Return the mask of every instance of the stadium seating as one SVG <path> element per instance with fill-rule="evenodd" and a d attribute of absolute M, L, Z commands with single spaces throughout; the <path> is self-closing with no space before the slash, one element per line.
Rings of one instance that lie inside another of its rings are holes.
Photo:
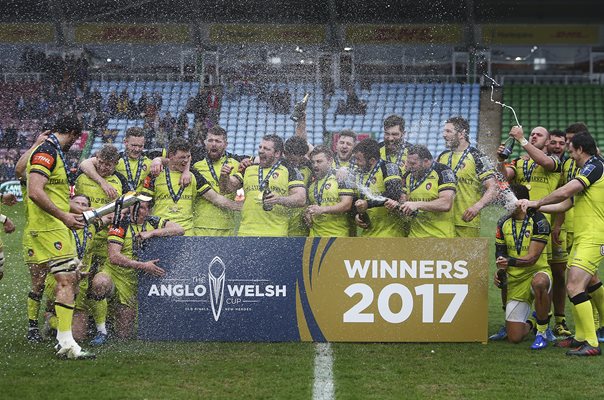
<path fill-rule="evenodd" d="M 359 98 L 367 103 L 366 115 L 342 115 L 336 113 L 338 101 L 347 99 L 344 89 L 337 89 L 323 110 L 323 89 L 314 83 L 275 83 L 268 85 L 267 91 L 288 89 L 292 97 L 291 106 L 302 98 L 305 92 L 311 93 L 307 106 L 307 128 L 309 141 L 314 144 L 322 143 L 324 136 L 323 120 L 328 133 L 348 128 L 360 133 L 371 133 L 378 141 L 383 138 L 383 119 L 393 113 L 402 115 L 406 121 L 407 138 L 410 142 L 427 145 L 434 156 L 444 150 L 441 134 L 445 119 L 458 114 L 470 121 L 471 142 L 475 143 L 478 129 L 479 85 L 443 84 L 382 83 L 373 84 L 368 89 L 355 88 Z M 219 122 L 229 133 L 229 151 L 239 154 L 253 154 L 264 134 L 275 133 L 285 138 L 294 135 L 295 125 L 288 114 L 275 113 L 265 100 L 248 94 L 224 97 Z M 196 82 L 138 82 L 116 81 L 100 82 L 91 82 L 91 88 L 98 88 L 105 99 L 112 90 L 118 93 L 125 88 L 136 102 L 144 89 L 148 94 L 157 91 L 162 95 L 163 101 L 160 113 L 168 111 L 175 115 L 185 108 L 187 99 L 197 93 L 200 84 Z M 111 120 L 108 127 L 119 131 L 115 141 L 119 147 L 126 128 L 132 126 L 142 126 L 142 120 Z M 100 147 L 102 139 L 98 138 L 93 145 L 93 151 Z M 192 115 L 189 115 L 189 122 L 192 127 Z"/>
<path fill-rule="evenodd" d="M 526 127 L 526 137 L 534 126 L 543 126 L 549 129 L 559 129 L 563 130 L 570 124 L 580 121 L 585 122 L 596 140 L 600 143 L 604 142 L 604 87 L 599 85 L 543 85 L 518 84 L 505 86 L 503 92 L 503 103 L 513 107 L 522 126 Z M 511 126 L 516 124 L 513 113 L 505 107 L 502 118 L 502 141 L 506 138 Z M 520 151 L 517 147 L 513 157 Z"/>

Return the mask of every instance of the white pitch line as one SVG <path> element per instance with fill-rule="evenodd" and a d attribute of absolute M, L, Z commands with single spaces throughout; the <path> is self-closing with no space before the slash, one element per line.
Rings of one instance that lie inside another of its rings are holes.
<path fill-rule="evenodd" d="M 329 342 L 326 343 L 317 343 L 316 348 L 314 368 L 314 379 L 312 399 L 315 400 L 334 400 L 333 365 L 333 356 L 331 346 Z"/>

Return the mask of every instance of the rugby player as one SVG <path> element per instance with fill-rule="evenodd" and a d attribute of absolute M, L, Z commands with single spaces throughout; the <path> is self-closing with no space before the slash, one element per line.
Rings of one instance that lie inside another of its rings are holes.
<path fill-rule="evenodd" d="M 544 205 L 560 203 L 574 196 L 574 243 L 569 257 L 566 289 L 572 308 L 576 331 L 575 336 L 559 343 L 564 347 L 572 347 L 566 355 L 589 356 L 601 355 L 598 337 L 594 323 L 592 305 L 590 298 L 594 300 L 600 314 L 604 311 L 604 289 L 597 273 L 598 267 L 604 256 L 604 191 L 604 162 L 597 154 L 597 144 L 589 133 L 575 133 L 568 145 L 569 155 L 581 169 L 573 179 L 550 194 L 540 199 L 523 203 L 524 210 L 530 207 L 538 209 Z M 597 331 L 604 330 L 601 325 Z"/>
<path fill-rule="evenodd" d="M 284 160 L 289 166 L 297 169 L 302 175 L 304 186 L 306 189 L 311 181 L 312 171 L 310 162 L 306 155 L 309 151 L 309 146 L 305 140 L 297 136 L 292 136 L 285 141 L 284 146 Z M 309 232 L 308 226 L 304 223 L 303 216 L 304 208 L 289 208 L 290 215 L 289 219 L 288 236 L 293 237 L 303 237 L 308 236 Z"/>
<path fill-rule="evenodd" d="M 421 237 L 450 238 L 455 237 L 453 206 L 456 193 L 456 176 L 448 166 L 434 161 L 431 152 L 423 145 L 415 145 L 409 148 L 406 164 L 406 172 L 403 178 L 405 201 L 400 203 L 396 201 L 387 201 L 386 207 L 392 210 L 396 210 L 405 216 L 412 217 L 410 225 L 409 237 Z"/>
<path fill-rule="evenodd" d="M 507 282 L 507 300 L 505 312 L 507 339 L 512 343 L 520 343 L 536 325 L 537 334 L 530 349 L 539 350 L 548 346 L 548 336 L 546 332 L 548 327 L 551 302 L 549 295 L 552 283 L 551 272 L 544 251 L 550 235 L 550 226 L 544 215 L 539 212 L 528 212 L 518 204 L 511 216 L 505 216 L 498 221 L 496 237 L 496 268 L 505 270 Z M 511 189 L 518 199 L 529 199 L 529 192 L 525 185 L 512 184 Z M 495 273 L 495 285 L 501 286 L 500 275 Z M 529 319 L 533 302 L 535 309 L 534 321 Z"/>
<path fill-rule="evenodd" d="M 310 227 L 310 237 L 349 237 L 350 227 L 348 213 L 352 206 L 354 193 L 353 189 L 347 186 L 346 182 L 338 181 L 333 165 L 334 155 L 327 146 L 321 145 L 314 148 L 310 155 L 313 171 L 313 180 L 308 189 L 308 201 L 309 205 L 304 212 L 304 219 Z"/>
<path fill-rule="evenodd" d="M 305 207 L 306 193 L 302 175 L 296 168 L 289 165 L 282 159 L 284 149 L 283 140 L 277 135 L 265 135 L 260 144 L 258 154 L 258 164 L 254 164 L 247 167 L 242 174 L 235 175 L 235 190 L 243 187 L 245 194 L 245 198 L 242 211 L 242 218 L 238 232 L 238 236 L 265 236 L 284 237 L 288 235 L 289 219 L 288 208 Z M 263 210 L 263 204 L 274 207 L 269 211 Z M 270 189 L 270 194 L 264 195 L 266 189 Z"/>
<path fill-rule="evenodd" d="M 72 323 L 77 276 L 76 271 L 80 263 L 76 255 L 75 241 L 69 228 L 80 229 L 84 227 L 83 216 L 69 212 L 70 185 L 74 184 L 75 176 L 68 170 L 65 154 L 81 134 L 82 125 L 75 115 L 60 117 L 55 124 L 53 131 L 44 142 L 33 151 L 27 167 L 27 193 L 31 202 L 27 208 L 27 216 L 29 221 L 28 256 L 26 260 L 31 267 L 32 286 L 42 292 L 46 276 L 49 271 L 54 274 L 57 284 L 55 294 L 55 311 L 58 319 L 57 342 L 57 356 L 74 359 L 95 357 L 82 349 L 73 338 L 71 327 Z"/>
<path fill-rule="evenodd" d="M 132 127 L 127 129 L 124 141 L 125 151 L 119 154 L 119 161 L 114 169 L 127 179 L 127 191 L 135 191 L 140 192 L 143 183 L 150 171 L 151 165 L 151 160 L 143 154 L 145 142 L 145 138 L 143 129 L 138 127 Z M 80 165 L 80 169 L 103 189 L 110 199 L 116 199 L 119 195 L 114 186 L 102 177 L 98 172 L 98 157 L 93 157 L 83 161 Z"/>
<path fill-rule="evenodd" d="M 353 150 L 357 168 L 355 177 L 358 198 L 354 203 L 356 211 L 355 221 L 357 225 L 363 229 L 361 235 L 365 237 L 400 237 L 404 235 L 402 224 L 397 219 L 392 217 L 384 206 L 386 199 L 399 200 L 402 194 L 402 181 L 398 165 L 391 162 L 384 161 L 380 156 L 380 148 L 378 142 L 369 138 L 358 143 Z M 370 223 L 364 222 L 361 217 L 365 212 L 368 216 Z"/>
<path fill-rule="evenodd" d="M 147 202 L 141 202 L 127 210 L 120 219 L 117 225 L 110 226 L 108 235 L 109 261 L 100 273 L 95 276 L 92 292 L 96 298 L 110 297 L 114 303 L 115 316 L 115 332 L 118 339 L 133 338 L 136 317 L 137 303 L 137 276 L 139 271 L 157 277 L 165 276 L 165 271 L 158 265 L 159 259 L 147 261 L 138 261 L 138 252 L 143 241 L 153 237 L 180 236 L 186 232 L 180 225 L 163 218 L 149 215 L 151 204 Z"/>
<path fill-rule="evenodd" d="M 394 114 L 389 116 L 385 119 L 383 124 L 384 128 L 384 139 L 380 146 L 380 153 L 381 159 L 387 162 L 396 164 L 399 167 L 401 176 L 404 175 L 408 148 L 412 145 L 405 140 L 405 121 L 403 117 Z"/>
<path fill-rule="evenodd" d="M 445 123 L 443 134 L 446 146 L 449 150 L 445 151 L 439 155 L 436 161 L 446 165 L 453 171 L 457 180 L 457 187 L 453 211 L 455 222 L 455 237 L 480 237 L 480 211 L 494 199 L 498 194 L 495 171 L 491 168 L 484 154 L 469 143 L 469 123 L 463 117 L 451 117 Z"/>
<path fill-rule="evenodd" d="M 205 142 L 206 154 L 205 158 L 195 163 L 192 168 L 200 173 L 205 179 L 214 191 L 233 201 L 235 197 L 234 193 L 225 193 L 228 189 L 228 178 L 238 172 L 239 166 L 239 161 L 226 152 L 227 144 L 227 132 L 221 127 L 216 125 L 209 129 Z M 194 226 L 195 236 L 234 236 L 235 226 L 235 216 L 232 211 L 221 208 L 202 198 L 195 202 Z"/>
<path fill-rule="evenodd" d="M 215 192 L 204 177 L 193 169 L 191 176 L 191 184 L 187 186 L 178 186 L 183 174 L 190 163 L 190 144 L 184 139 L 175 137 L 170 143 L 168 149 L 168 163 L 163 169 L 159 176 L 153 178 L 149 175 L 144 183 L 142 193 L 147 194 L 154 199 L 153 215 L 171 220 L 184 228 L 186 237 L 195 235 L 194 224 L 194 202 L 198 196 L 206 199 L 219 207 L 236 211 L 241 209 L 241 205 Z"/>

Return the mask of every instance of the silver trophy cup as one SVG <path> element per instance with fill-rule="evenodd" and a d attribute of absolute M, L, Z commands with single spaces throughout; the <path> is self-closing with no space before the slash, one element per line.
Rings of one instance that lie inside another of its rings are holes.
<path fill-rule="evenodd" d="M 114 212 L 116 205 L 115 201 L 95 209 L 83 212 L 83 217 L 86 224 L 88 225 L 93 223 L 104 216 L 110 214 Z M 136 203 L 140 201 L 144 201 L 146 202 L 152 200 L 152 198 L 148 196 L 141 194 L 133 192 L 129 192 L 124 195 L 122 205 L 123 208 L 127 208 Z"/>

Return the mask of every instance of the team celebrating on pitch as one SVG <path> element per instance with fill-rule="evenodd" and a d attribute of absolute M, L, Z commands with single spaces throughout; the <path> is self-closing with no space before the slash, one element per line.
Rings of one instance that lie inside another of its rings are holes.
<path fill-rule="evenodd" d="M 81 360 L 95 357 L 77 344 L 87 339 L 92 347 L 135 336 L 138 273 L 165 276 L 159 260 L 140 261 L 140 250 L 148 238 L 171 236 L 265 236 L 454 238 L 487 236 L 493 232 L 480 232 L 480 210 L 497 202 L 509 211 L 497 222 L 495 284 L 500 287 L 506 324 L 489 339 L 519 343 L 532 332 L 536 333 L 531 349 L 540 350 L 551 344 L 568 348 L 567 355 L 589 356 L 602 354 L 598 343 L 604 341 L 604 289 L 596 271 L 604 256 L 604 160 L 600 157 L 596 143 L 584 123 L 571 124 L 564 132 L 535 127 L 526 140 L 522 127 L 514 126 L 509 134 L 526 153 L 513 161 L 506 160 L 503 144 L 498 150 L 496 166 L 484 153 L 470 144 L 470 128 L 466 119 L 455 115 L 445 122 L 442 135 L 447 150 L 435 158 L 425 146 L 405 141 L 405 120 L 396 114 L 385 118 L 383 143 L 368 138 L 358 142 L 354 131 L 344 130 L 334 137 L 334 152 L 330 146 L 308 144 L 304 115 L 297 122 L 295 135 L 285 141 L 278 135 L 263 136 L 256 155 L 238 155 L 227 153 L 228 135 L 219 125 L 208 129 L 203 148 L 193 148 L 185 138 L 174 138 L 163 151 L 145 152 L 145 135 L 141 128 L 128 128 L 122 153 L 112 144 L 106 144 L 92 157 L 81 162 L 77 171 L 69 169 L 65 154 L 81 134 L 82 125 L 74 115 L 59 117 L 53 129 L 41 134 L 34 145 L 20 158 L 16 168 L 22 187 L 27 218 L 23 236 L 23 255 L 31 276 L 31 288 L 27 300 L 28 329 L 26 338 L 34 343 L 56 335 L 58 357 Z M 82 213 L 114 203 L 114 212 L 88 222 Z M 573 336 L 565 317 L 566 295 L 569 299 L 576 331 Z M 134 192 L 148 196 L 130 206 L 123 206 L 125 196 Z M 0 214 L 6 233 L 16 229 L 10 219 Z M 0 280 L 4 271 L 4 253 L 0 242 Z M 15 197 L 3 194 L 2 204 L 13 205 Z M 37 326 L 42 306 L 45 310 L 44 328 Z"/>

